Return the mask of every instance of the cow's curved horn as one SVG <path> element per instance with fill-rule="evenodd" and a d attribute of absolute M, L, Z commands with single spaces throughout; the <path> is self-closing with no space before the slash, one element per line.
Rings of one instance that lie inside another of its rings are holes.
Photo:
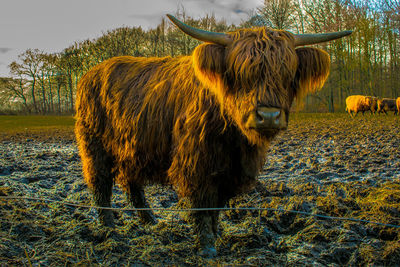
<path fill-rule="evenodd" d="M 338 39 L 351 34 L 353 32 L 351 31 L 342 31 L 340 32 L 323 33 L 317 34 L 295 34 L 295 46 L 310 45 L 333 40 Z"/>
<path fill-rule="evenodd" d="M 185 33 L 191 36 L 192 37 L 205 42 L 209 42 L 222 45 L 225 46 L 229 45 L 232 41 L 228 34 L 222 33 L 217 33 L 203 30 L 192 27 L 182 22 L 173 16 L 167 13 L 167 17 L 180 29 Z"/>

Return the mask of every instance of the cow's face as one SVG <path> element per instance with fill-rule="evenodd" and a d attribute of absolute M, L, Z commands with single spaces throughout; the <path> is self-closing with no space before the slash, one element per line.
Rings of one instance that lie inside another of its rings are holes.
<path fill-rule="evenodd" d="M 328 54 L 322 50 L 311 48 L 303 48 L 295 49 L 296 46 L 301 46 L 334 40 L 349 35 L 352 31 L 347 31 L 319 34 L 293 34 L 288 32 L 261 28 L 239 30 L 232 33 L 217 33 L 205 31 L 188 26 L 171 15 L 167 15 L 182 31 L 193 37 L 209 43 L 198 46 L 193 53 L 193 64 L 197 77 L 204 86 L 215 94 L 220 104 L 223 115 L 227 115 L 232 122 L 238 126 L 251 143 L 261 145 L 267 142 L 281 130 L 287 128 L 289 110 L 294 98 L 299 99 L 303 96 L 322 87 L 328 75 L 330 62 Z"/>
<path fill-rule="evenodd" d="M 213 91 L 225 113 L 233 123 L 237 125 L 250 142 L 254 144 L 262 144 L 267 142 L 279 132 L 287 127 L 290 107 L 295 97 L 300 98 L 310 92 L 314 91 L 322 86 L 329 72 L 329 57 L 327 53 L 319 49 L 311 48 L 295 48 L 294 38 L 292 34 L 284 31 L 275 31 L 264 28 L 258 28 L 238 31 L 230 34 L 233 42 L 226 46 L 211 44 L 203 44 L 197 47 L 193 54 L 193 62 L 197 77 L 205 87 Z"/>

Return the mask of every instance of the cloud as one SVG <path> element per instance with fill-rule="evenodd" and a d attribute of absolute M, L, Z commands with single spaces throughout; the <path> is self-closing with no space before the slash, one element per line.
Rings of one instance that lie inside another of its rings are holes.
<path fill-rule="evenodd" d="M 150 21 L 156 19 L 154 18 L 159 19 L 157 18 L 165 16 L 166 12 L 162 11 L 163 12 L 159 12 L 150 14 L 132 14 L 127 16 L 131 18 L 132 18 L 148 20 Z"/>
<path fill-rule="evenodd" d="M 157 12 L 159 13 L 149 14 L 134 14 L 127 16 L 134 21 L 131 25 L 136 26 L 142 26 L 143 29 L 155 28 L 155 25 L 159 25 L 161 22 L 162 18 L 166 18 L 165 14 L 169 12 Z"/>
<path fill-rule="evenodd" d="M 229 12 L 238 13 L 243 13 L 247 11 L 249 9 L 254 8 L 254 5 L 250 7 L 245 3 L 249 3 L 247 1 L 237 0 L 228 0 L 230 1 L 225 0 L 219 1 L 211 0 L 207 0 L 205 1 L 201 1 L 201 3 L 203 7 L 207 7 L 213 9 L 221 9 Z M 195 1 L 197 0 L 193 0 L 191 1 Z M 200 0 L 199 3 L 200 4 Z"/>
<path fill-rule="evenodd" d="M 164 1 L 159 0 L 156 9 L 154 7 L 156 1 L 146 1 L 139 7 L 135 7 L 135 12 L 128 14 L 129 18 L 134 20 L 139 24 L 143 26 L 153 27 L 161 22 L 161 18 L 165 18 L 166 13 L 174 14 L 177 11 L 185 11 L 186 15 L 196 18 L 201 17 L 207 14 L 211 14 L 215 15 L 217 19 L 224 19 L 229 23 L 239 23 L 248 16 L 249 11 L 259 6 L 262 2 L 261 0 L 249 0 L 245 1 L 241 0 L 162 0 Z"/>
<path fill-rule="evenodd" d="M 0 47 L 0 53 L 4 54 L 5 53 L 10 52 L 8 51 L 14 50 L 12 48 L 2 47 Z"/>
<path fill-rule="evenodd" d="M 215 15 L 217 19 L 224 19 L 227 23 L 231 23 L 236 24 L 248 18 L 249 13 L 263 2 L 260 0 L 249 0 L 245 1 L 241 0 L 200 0 L 189 0 L 183 3 L 189 13 L 195 12 L 199 15 L 203 15 L 207 13 Z"/>

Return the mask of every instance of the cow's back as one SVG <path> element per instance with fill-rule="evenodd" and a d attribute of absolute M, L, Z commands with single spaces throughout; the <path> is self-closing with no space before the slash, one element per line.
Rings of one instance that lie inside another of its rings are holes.
<path fill-rule="evenodd" d="M 183 58 L 151 58 L 117 57 L 103 62 L 92 69 L 82 78 L 78 85 L 76 108 L 76 119 L 78 124 L 85 128 L 92 135 L 100 138 L 106 152 L 110 154 L 115 160 L 116 165 L 121 164 L 138 168 L 152 166 L 154 173 L 161 174 L 168 167 L 170 159 L 173 127 L 190 99 L 192 92 L 180 91 L 179 78 L 174 74 L 186 66 L 185 74 L 186 81 L 190 80 L 191 71 L 190 60 Z"/>
<path fill-rule="evenodd" d="M 380 100 L 380 106 L 379 110 L 383 111 L 396 111 L 397 107 L 396 106 L 396 101 L 397 100 L 388 98 L 384 98 Z"/>
<path fill-rule="evenodd" d="M 351 95 L 346 98 L 346 110 L 354 112 L 364 111 L 365 109 L 365 96 L 359 95 Z"/>
<path fill-rule="evenodd" d="M 130 57 L 125 56 L 112 58 L 101 63 L 94 67 L 84 75 L 78 84 L 76 100 L 76 118 L 85 121 L 88 127 L 100 134 L 104 134 L 106 126 L 116 126 L 121 120 L 130 119 L 138 115 L 142 107 L 141 106 L 146 95 L 146 85 L 157 67 L 162 64 L 165 59 L 150 59 Z"/>

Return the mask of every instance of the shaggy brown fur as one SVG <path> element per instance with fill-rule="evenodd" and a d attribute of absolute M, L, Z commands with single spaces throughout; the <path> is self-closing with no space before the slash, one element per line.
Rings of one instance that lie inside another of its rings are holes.
<path fill-rule="evenodd" d="M 268 143 L 277 134 L 278 129 L 267 133 L 246 128 L 245 122 L 249 115 L 257 110 L 258 105 L 280 108 L 288 115 L 293 98 L 303 96 L 320 88 L 328 76 L 330 60 L 327 52 L 313 48 L 303 48 L 295 49 L 293 35 L 284 31 L 276 31 L 265 28 L 240 30 L 231 34 L 234 43 L 226 47 L 207 43 L 197 46 L 192 56 L 155 58 L 116 57 L 102 63 L 90 70 L 78 84 L 76 111 L 76 134 L 82 159 L 85 181 L 92 190 L 96 204 L 100 206 L 110 206 L 111 190 L 114 182 L 120 185 L 128 194 L 133 205 L 137 207 L 147 207 L 143 192 L 143 186 L 149 183 L 173 184 L 181 197 L 188 197 L 194 208 L 223 207 L 229 199 L 249 188 L 253 183 L 263 164 Z M 217 230 L 218 212 L 192 212 L 196 232 L 201 248 L 212 248 Z M 104 224 L 112 225 L 112 215 L 110 211 L 99 209 L 99 215 Z M 139 212 L 140 218 L 146 222 L 155 222 L 151 212 Z"/>
<path fill-rule="evenodd" d="M 386 114 L 387 114 L 387 111 L 393 111 L 395 115 L 397 114 L 398 110 L 396 104 L 396 99 L 384 98 L 378 100 L 378 112 L 379 114 L 383 112 Z"/>
<path fill-rule="evenodd" d="M 371 101 L 370 110 L 372 114 L 376 114 L 374 113 L 377 112 L 378 106 L 378 97 L 371 96 L 367 96 L 371 98 Z"/>
<path fill-rule="evenodd" d="M 400 98 L 399 96 L 396 100 L 397 112 L 399 116 L 400 114 Z"/>
<path fill-rule="evenodd" d="M 376 97 L 368 96 L 356 95 L 352 95 L 346 98 L 346 110 L 351 116 L 355 116 L 359 113 L 357 112 L 362 112 L 363 115 L 365 111 L 370 111 L 372 114 L 376 112 L 377 108 L 377 103 L 378 99 Z"/>

